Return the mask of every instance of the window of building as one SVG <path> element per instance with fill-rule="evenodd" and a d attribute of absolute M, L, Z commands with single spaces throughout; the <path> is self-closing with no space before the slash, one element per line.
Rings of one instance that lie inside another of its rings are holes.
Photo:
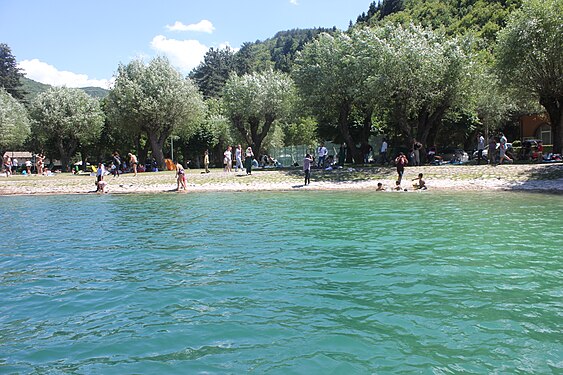
<path fill-rule="evenodd" d="M 552 134 L 551 127 L 549 124 L 543 123 L 538 129 L 536 134 L 538 139 L 542 140 L 543 144 L 552 144 Z"/>

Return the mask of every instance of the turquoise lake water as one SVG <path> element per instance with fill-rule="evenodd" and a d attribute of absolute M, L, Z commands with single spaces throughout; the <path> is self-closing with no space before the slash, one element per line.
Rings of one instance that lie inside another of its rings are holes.
<path fill-rule="evenodd" d="M 563 373 L 563 196 L 513 193 L 399 193 L 302 191 L 298 192 L 16 197 L 0 197 L 3 232 L 0 248 L 0 373 L 142 374 L 253 373 L 259 374 L 472 373 Z"/>

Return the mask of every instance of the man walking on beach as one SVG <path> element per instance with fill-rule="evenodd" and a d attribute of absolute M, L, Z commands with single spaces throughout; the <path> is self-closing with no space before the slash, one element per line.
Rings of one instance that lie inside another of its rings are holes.
<path fill-rule="evenodd" d="M 513 163 L 512 159 L 506 155 L 507 147 L 507 139 L 505 135 L 501 132 L 500 134 L 499 132 L 500 142 L 500 155 L 499 164 L 502 164 L 505 159 L 508 163 Z"/>

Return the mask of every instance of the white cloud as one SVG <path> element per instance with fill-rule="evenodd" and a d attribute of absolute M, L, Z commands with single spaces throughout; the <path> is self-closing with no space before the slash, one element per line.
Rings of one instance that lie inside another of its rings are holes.
<path fill-rule="evenodd" d="M 91 79 L 85 74 L 79 74 L 67 71 L 60 71 L 55 67 L 37 59 L 19 61 L 18 66 L 26 76 L 26 77 L 39 82 L 55 86 L 63 86 L 76 88 L 92 86 L 95 87 L 109 88 L 113 80 L 102 79 L 102 80 Z"/>
<path fill-rule="evenodd" d="M 289 0 L 290 4 L 295 5 L 299 5 L 298 0 L 290 0 L 290 2 Z"/>
<path fill-rule="evenodd" d="M 158 52 L 168 57 L 173 65 L 179 68 L 185 73 L 187 73 L 197 66 L 203 60 L 204 56 L 208 50 L 208 47 L 196 40 L 183 40 L 169 39 L 161 35 L 156 35 L 151 42 L 151 47 Z"/>
<path fill-rule="evenodd" d="M 177 21 L 172 25 L 167 25 L 166 28 L 170 31 L 191 31 L 208 33 L 212 34 L 215 29 L 211 21 L 207 20 L 201 20 L 199 23 L 186 25 L 179 21 Z"/>

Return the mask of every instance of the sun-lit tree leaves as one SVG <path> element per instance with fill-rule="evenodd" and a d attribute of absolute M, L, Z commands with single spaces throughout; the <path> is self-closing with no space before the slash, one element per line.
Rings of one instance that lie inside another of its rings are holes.
<path fill-rule="evenodd" d="M 293 81 L 286 74 L 270 70 L 259 73 L 246 74 L 242 76 L 232 75 L 226 83 L 223 97 L 226 112 L 229 119 L 248 145 L 252 146 L 256 153 L 260 153 L 265 138 L 270 133 L 277 122 L 283 121 L 289 117 L 296 99 L 296 92 Z"/>
<path fill-rule="evenodd" d="M 27 111 L 23 104 L 22 104 L 8 93 L 5 89 L 0 88 L 0 147 L 1 155 L 5 150 L 9 149 L 13 150 L 23 145 L 25 141 L 30 134 L 30 123 Z"/>
<path fill-rule="evenodd" d="M 38 95 L 31 104 L 30 114 L 32 119 L 32 132 L 40 147 L 55 157 L 60 157 L 63 169 L 68 170 L 70 161 L 80 146 L 94 143 L 98 140 L 104 121 L 104 114 L 101 110 L 99 100 L 90 96 L 81 90 L 63 87 L 50 89 Z"/>
<path fill-rule="evenodd" d="M 170 63 L 166 58 L 160 57 L 151 60 L 147 66 L 140 60 L 135 60 L 126 65 L 120 65 L 115 84 L 108 97 L 108 112 L 112 121 L 128 129 L 133 136 L 140 133 L 145 133 L 149 141 L 153 156 L 162 169 L 164 165 L 163 146 L 167 139 L 173 134 L 187 138 L 194 134 L 205 113 L 205 107 L 202 97 L 194 83 L 189 79 L 182 76 Z"/>

